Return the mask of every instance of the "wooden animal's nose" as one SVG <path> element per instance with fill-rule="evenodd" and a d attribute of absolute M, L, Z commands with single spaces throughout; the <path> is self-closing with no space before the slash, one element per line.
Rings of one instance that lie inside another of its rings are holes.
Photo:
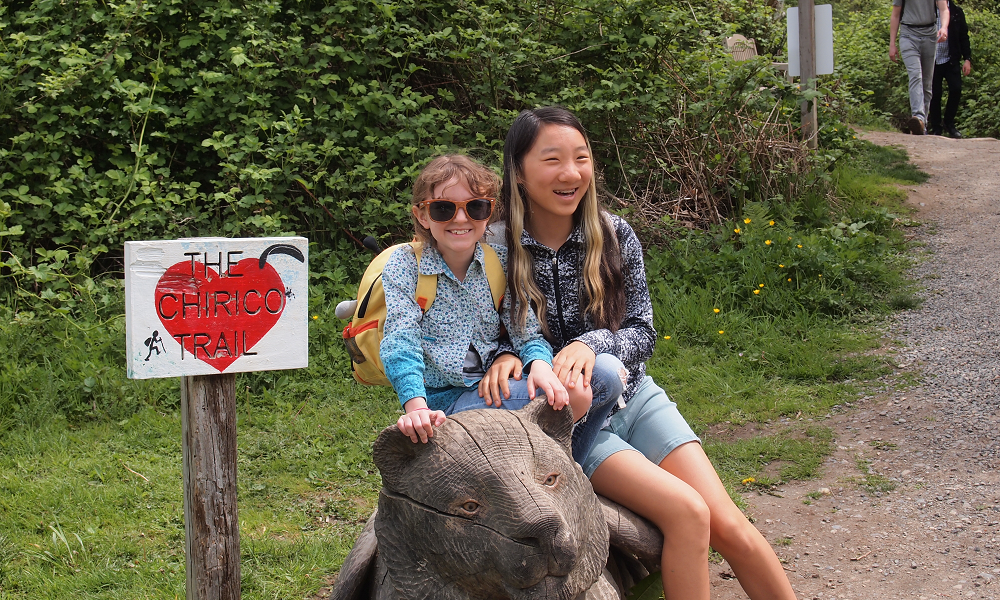
<path fill-rule="evenodd" d="M 570 530 L 564 524 L 549 541 L 549 556 L 548 560 L 549 574 L 556 576 L 564 576 L 570 573 L 577 561 L 579 546 L 576 538 Z"/>

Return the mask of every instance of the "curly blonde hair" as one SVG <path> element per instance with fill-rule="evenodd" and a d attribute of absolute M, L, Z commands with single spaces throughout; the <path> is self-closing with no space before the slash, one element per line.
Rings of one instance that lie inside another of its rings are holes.
<path fill-rule="evenodd" d="M 437 157 L 425 166 L 414 182 L 413 186 L 412 205 L 415 206 L 423 201 L 431 199 L 435 186 L 457 179 L 466 183 L 471 191 L 478 196 L 496 199 L 500 186 L 500 178 L 494 171 L 464 154 L 448 154 Z M 422 226 L 410 211 L 416 239 L 436 247 L 436 243 L 431 234 L 430 230 Z M 487 224 L 495 222 L 499 211 L 495 204 L 494 210 Z"/>

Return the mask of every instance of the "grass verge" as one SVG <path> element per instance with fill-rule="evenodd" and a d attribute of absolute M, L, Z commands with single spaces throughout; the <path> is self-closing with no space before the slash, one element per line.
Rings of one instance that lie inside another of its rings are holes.
<path fill-rule="evenodd" d="M 833 407 L 849 405 L 872 381 L 891 371 L 880 353 L 879 315 L 906 304 L 892 298 L 909 290 L 900 275 L 905 259 L 898 185 L 915 183 L 923 176 L 904 167 L 904 153 L 860 144 L 853 167 L 838 167 L 830 176 L 838 191 L 832 213 L 814 198 L 788 208 L 749 205 L 739 220 L 709 233 L 679 237 L 673 246 L 649 250 L 648 267 L 659 339 L 648 373 L 669 392 L 698 433 L 731 493 L 750 490 L 768 491 L 783 480 L 812 477 L 831 450 L 832 433 L 821 421 Z M 177 598 L 184 594 L 179 388 L 176 381 L 130 381 L 125 378 L 120 310 L 60 314 L 9 291 L 0 310 L 0 344 L 9 360 L 0 374 L 0 600 L 30 598 Z M 338 568 L 375 503 L 379 480 L 369 450 L 378 430 L 395 420 L 397 404 L 389 390 L 360 387 L 351 382 L 331 301 L 316 295 L 310 330 L 311 368 L 238 376 L 239 491 L 243 592 L 246 599 L 314 597 Z M 869 476 L 862 484 L 883 491 L 885 483 Z"/>

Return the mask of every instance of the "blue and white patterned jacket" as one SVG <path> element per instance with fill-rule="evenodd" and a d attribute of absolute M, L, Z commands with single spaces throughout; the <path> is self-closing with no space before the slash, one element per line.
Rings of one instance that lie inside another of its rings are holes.
<path fill-rule="evenodd" d="M 386 374 L 402 404 L 415 397 L 424 396 L 431 409 L 442 410 L 448 407 L 464 392 L 475 387 L 482 376 L 462 372 L 471 346 L 481 359 L 482 369 L 488 369 L 497 354 L 501 318 L 507 327 L 514 350 L 526 366 L 533 360 L 543 360 L 551 366 L 553 349 L 542 336 L 537 318 L 531 314 L 524 330 L 519 332 L 508 323 L 507 293 L 499 314 L 495 308 L 485 270 L 483 248 L 478 245 L 464 281 L 459 281 L 436 249 L 425 246 L 419 265 L 420 273 L 438 275 L 436 298 L 428 311 L 423 314 L 415 299 L 418 263 L 411 247 L 406 244 L 394 252 L 383 269 L 382 278 L 387 310 L 380 350 L 380 355 Z M 506 271 L 507 253 L 505 246 L 493 245 Z"/>

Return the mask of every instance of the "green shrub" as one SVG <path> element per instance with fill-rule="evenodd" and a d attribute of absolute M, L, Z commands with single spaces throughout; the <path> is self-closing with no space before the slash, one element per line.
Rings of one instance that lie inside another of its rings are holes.
<path fill-rule="evenodd" d="M 888 57 L 889 17 L 892 3 L 882 0 L 866 1 L 856 6 L 839 6 L 835 27 L 835 41 L 836 77 L 848 87 L 853 97 L 868 100 L 874 111 L 889 114 L 898 125 L 910 115 L 906 71 L 901 61 L 893 64 Z M 995 3 L 991 1 L 962 3 L 969 29 L 973 59 L 973 74 L 963 78 L 962 103 L 956 120 L 968 136 L 1000 136 L 1000 111 L 994 98 L 1000 97 L 1000 48 L 995 35 L 1000 22 Z M 869 121 L 862 124 L 876 124 L 876 120 L 869 120 L 864 116 L 860 119 L 853 118 L 850 122 Z"/>
<path fill-rule="evenodd" d="M 577 112 L 590 129 L 608 191 L 637 219 L 683 214 L 694 224 L 716 222 L 743 201 L 791 195 L 797 175 L 808 169 L 795 141 L 793 100 L 765 58 L 738 64 L 722 52 L 722 38 L 738 30 L 756 37 L 762 49 L 776 51 L 784 34 L 770 7 L 720 0 L 664 5 L 646 0 L 624 4 L 592 0 L 570 6 L 530 3 L 389 0 L 312 2 L 275 0 L 238 5 L 218 0 L 129 0 L 111 5 L 93 0 L 66 3 L 40 0 L 0 5 L 0 205 L 0 276 L 15 274 L 21 291 L 44 289 L 60 304 L 74 300 L 71 284 L 98 273 L 119 271 L 123 241 L 209 235 L 243 236 L 303 234 L 316 243 L 313 268 L 336 286 L 358 276 L 358 239 L 369 233 L 384 238 L 405 236 L 409 184 L 428 157 L 458 146 L 496 166 L 504 132 L 518 109 L 559 102 Z"/>
<path fill-rule="evenodd" d="M 973 70 L 971 76 L 963 78 L 963 102 L 958 115 L 957 120 L 967 135 L 1000 137 L 1000 107 L 996 100 L 1000 95 L 1000 43 L 995 36 L 1000 24 L 1000 13 L 995 4 L 992 12 L 973 10 L 965 10 L 969 25 L 973 59 Z"/>

